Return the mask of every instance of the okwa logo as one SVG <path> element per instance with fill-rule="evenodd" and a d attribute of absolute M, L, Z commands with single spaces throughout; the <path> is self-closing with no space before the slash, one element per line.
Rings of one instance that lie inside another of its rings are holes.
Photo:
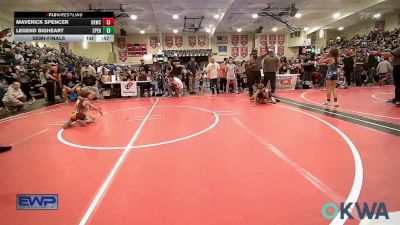
<path fill-rule="evenodd" d="M 355 203 L 349 202 L 351 203 L 340 203 L 339 208 L 335 203 L 329 202 L 324 204 L 322 208 L 322 214 L 326 219 L 333 220 L 340 212 L 340 219 L 344 219 L 346 216 L 350 219 L 354 219 L 354 215 L 351 214 L 352 208 L 355 208 L 355 211 L 358 216 L 360 220 L 365 218 L 372 219 L 380 219 L 380 217 L 384 217 L 389 220 L 388 212 L 386 208 L 385 203 L 381 202 L 377 203 L 378 202 L 373 202 L 371 207 L 365 202 L 361 204 L 357 202 Z"/>

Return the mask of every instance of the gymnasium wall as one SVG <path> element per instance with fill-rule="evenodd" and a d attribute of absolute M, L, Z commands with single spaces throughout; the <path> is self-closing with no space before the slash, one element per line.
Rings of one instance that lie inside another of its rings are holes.
<path fill-rule="evenodd" d="M 347 27 L 342 31 L 338 31 L 338 34 L 342 35 L 347 38 L 351 38 L 352 37 L 356 34 L 365 35 L 369 34 L 369 32 L 374 30 L 375 26 L 375 23 L 382 20 L 385 20 L 385 25 L 384 30 L 386 31 L 390 31 L 395 29 L 396 28 L 400 27 L 399 14 L 399 12 L 395 12 L 388 14 L 384 14 L 381 19 L 377 20 L 370 19 L 366 20 L 361 23 Z"/>

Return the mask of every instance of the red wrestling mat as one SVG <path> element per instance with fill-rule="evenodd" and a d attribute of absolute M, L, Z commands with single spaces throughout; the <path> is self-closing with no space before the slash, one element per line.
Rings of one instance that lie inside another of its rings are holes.
<path fill-rule="evenodd" d="M 73 126 L 66 130 L 61 130 L 62 122 L 69 117 L 72 105 L 60 105 L 36 111 L 0 121 L 1 144 L 13 144 L 13 150 L 0 154 L 0 214 L 3 224 L 119 224 L 143 224 L 148 225 L 171 224 L 211 225 L 234 224 L 330 224 L 321 214 L 321 207 L 328 202 L 340 203 L 349 200 L 361 202 L 385 202 L 389 211 L 399 211 L 400 206 L 398 189 L 400 178 L 399 172 L 400 167 L 398 147 L 400 143 L 399 137 L 282 104 L 253 107 L 244 95 L 221 95 L 214 97 L 160 98 L 95 102 L 105 112 L 104 116 L 96 116 L 96 122 L 85 127 Z M 59 210 L 16 210 L 16 194 L 59 194 Z M 338 224 L 359 224 L 358 220 L 348 220 Z"/>

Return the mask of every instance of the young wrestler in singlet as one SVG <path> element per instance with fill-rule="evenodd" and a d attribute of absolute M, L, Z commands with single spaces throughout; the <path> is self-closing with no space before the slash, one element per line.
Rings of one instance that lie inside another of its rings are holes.
<path fill-rule="evenodd" d="M 74 109 L 69 120 L 64 124 L 63 128 L 65 129 L 71 126 L 72 123 L 76 121 L 79 125 L 84 126 L 88 125 L 86 124 L 94 122 L 95 118 L 94 116 L 89 114 L 89 110 L 94 110 L 98 111 L 102 116 L 102 112 L 101 108 L 93 106 L 90 102 L 89 100 L 95 98 L 96 94 L 92 91 L 87 90 L 83 89 L 80 93 L 80 96 L 79 96 Z"/>
<path fill-rule="evenodd" d="M 276 102 L 276 100 L 272 95 L 271 91 L 266 88 L 263 84 L 258 84 L 257 89 L 257 90 L 252 98 L 254 104 L 252 105 L 255 106 L 256 106 L 257 102 L 259 104 L 273 103 L 274 105 Z"/>

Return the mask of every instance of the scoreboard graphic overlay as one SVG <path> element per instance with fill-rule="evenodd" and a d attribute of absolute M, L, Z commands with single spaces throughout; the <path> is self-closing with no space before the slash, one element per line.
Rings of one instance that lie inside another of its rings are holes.
<path fill-rule="evenodd" d="M 25 42 L 39 42 L 41 41 L 48 42 L 114 42 L 114 12 L 14 12 L 14 32 L 16 41 Z"/>

